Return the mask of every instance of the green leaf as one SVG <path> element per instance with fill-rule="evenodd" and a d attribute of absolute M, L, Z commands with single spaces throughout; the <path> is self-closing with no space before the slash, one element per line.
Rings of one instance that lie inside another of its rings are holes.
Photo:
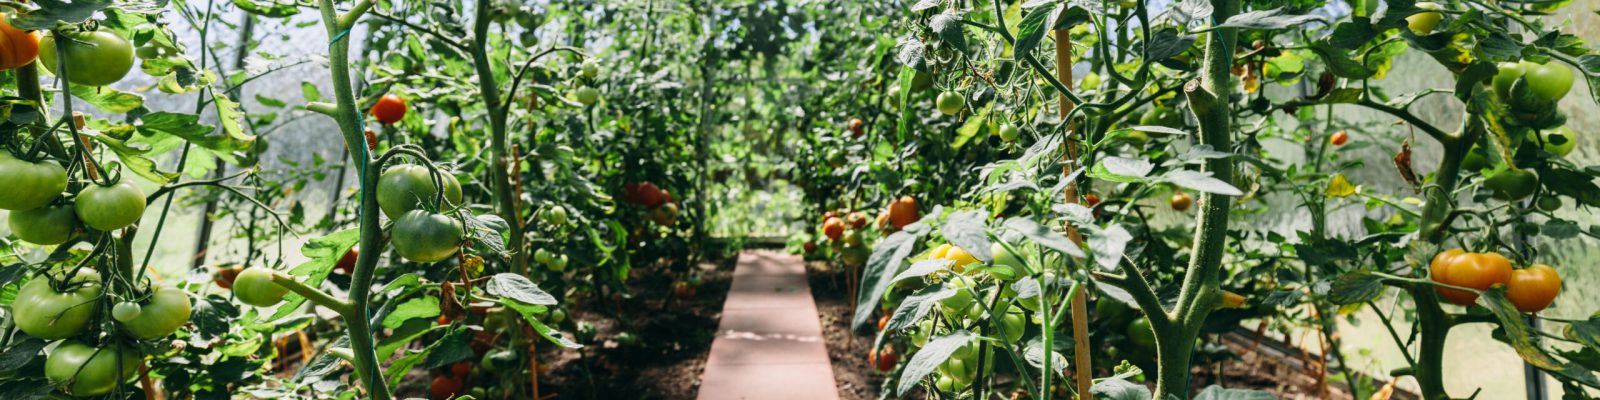
<path fill-rule="evenodd" d="M 299 8 L 294 1 L 288 0 L 231 0 L 234 5 L 246 12 L 260 16 L 270 18 L 284 18 L 298 14 Z"/>
<path fill-rule="evenodd" d="M 120 91 L 107 87 L 94 87 L 82 85 L 73 85 L 71 88 L 73 96 L 83 100 L 93 107 L 110 114 L 122 114 L 142 107 L 144 103 L 144 98 L 136 94 Z"/>
<path fill-rule="evenodd" d="M 1098 179 L 1123 183 L 1143 182 L 1155 166 L 1149 161 L 1112 156 L 1104 159 L 1092 169 L 1092 176 Z"/>
<path fill-rule="evenodd" d="M 1340 49 L 1355 50 L 1377 37 L 1380 33 L 1372 27 L 1369 19 L 1365 17 L 1353 17 L 1350 21 L 1342 22 L 1335 25 L 1332 33 L 1327 38 L 1329 44 Z"/>
<path fill-rule="evenodd" d="M 254 136 L 246 133 L 242 125 L 244 115 L 240 108 L 239 104 L 220 92 L 212 92 L 218 117 L 222 125 L 223 132 L 232 140 L 242 145 L 246 145 L 255 140 Z"/>
<path fill-rule="evenodd" d="M 898 381 L 899 383 L 896 392 L 898 396 L 903 396 L 911 389 L 916 387 L 922 379 L 934 371 L 939 365 L 943 363 L 959 348 L 972 342 L 976 335 L 966 330 L 959 330 L 949 334 L 931 339 L 924 347 L 916 352 L 903 368 Z"/>
<path fill-rule="evenodd" d="M 571 340 L 561 333 L 539 321 L 537 316 L 546 312 L 545 307 L 541 306 L 528 304 L 512 300 L 504 300 L 499 302 L 521 314 L 534 330 L 548 341 L 562 347 L 570 349 L 582 348 L 583 346 Z"/>
<path fill-rule="evenodd" d="M 1145 386 L 1130 382 L 1124 379 L 1115 377 L 1104 379 L 1091 385 L 1090 391 L 1096 400 L 1148 400 L 1152 398 L 1152 393 Z"/>
<path fill-rule="evenodd" d="M 1104 269 L 1111 271 L 1117 270 L 1128 243 L 1133 240 L 1132 235 L 1120 224 L 1112 223 L 1104 229 L 1085 230 L 1090 234 L 1087 239 L 1089 247 L 1094 253 L 1096 262 Z"/>
<path fill-rule="evenodd" d="M 305 277 L 303 281 L 307 286 L 320 287 L 341 257 L 361 239 L 360 229 L 352 228 L 330 234 L 322 237 L 309 240 L 301 249 L 301 253 L 310 260 L 297 266 L 289 271 L 290 275 Z M 290 293 L 285 297 L 285 301 L 267 321 L 275 321 L 297 312 L 306 299 L 296 293 Z"/>
<path fill-rule="evenodd" d="M 123 141 L 101 134 L 84 133 L 85 135 L 105 145 L 115 153 L 128 170 L 145 179 L 157 184 L 165 184 L 178 176 L 178 174 L 160 171 L 154 161 L 144 156 L 148 150 L 134 148 Z"/>
<path fill-rule="evenodd" d="M 558 304 L 554 297 L 541 289 L 527 278 L 515 273 L 500 273 L 491 277 L 484 287 L 485 291 L 490 294 L 532 305 L 553 305 Z"/>
<path fill-rule="evenodd" d="M 1374 300 L 1383 293 L 1384 287 L 1381 277 L 1364 272 L 1353 272 L 1344 274 L 1336 278 L 1332 283 L 1328 294 L 1329 300 L 1335 304 L 1342 305 L 1356 304 Z"/>
<path fill-rule="evenodd" d="M 922 320 L 940 301 L 953 296 L 961 289 L 945 287 L 943 283 L 928 286 L 905 298 L 893 313 L 889 323 L 885 326 L 885 330 L 893 332 L 908 328 Z M 943 260 L 948 264 L 949 260 Z"/>
<path fill-rule="evenodd" d="M 1530 327 L 1526 325 L 1523 316 L 1505 296 L 1504 287 L 1497 286 L 1485 291 L 1477 303 L 1487 308 L 1500 322 L 1500 338 L 1506 342 L 1529 364 L 1549 372 L 1559 379 L 1579 382 L 1592 387 L 1600 387 L 1600 379 L 1595 376 L 1593 372 L 1575 364 L 1561 362 L 1548 354 L 1538 346 Z"/>
<path fill-rule="evenodd" d="M 1596 315 L 1591 317 L 1587 320 L 1572 322 L 1564 329 L 1564 334 L 1567 338 L 1577 342 L 1588 348 L 1600 351 L 1600 315 Z"/>
<path fill-rule="evenodd" d="M 954 213 L 940 229 L 946 240 L 971 254 L 974 258 L 986 263 L 992 259 L 986 226 L 987 212 L 983 210 L 968 210 Z"/>
<path fill-rule="evenodd" d="M 6 347 L 3 353 L 0 353 L 0 371 L 14 371 L 24 366 L 36 358 L 40 352 L 48 343 L 41 340 L 25 336 L 21 336 L 19 340 Z"/>
<path fill-rule="evenodd" d="M 1148 49 L 1148 59 L 1153 60 L 1164 60 L 1178 55 L 1188 50 L 1192 46 L 1196 39 L 1194 35 L 1180 35 L 1176 28 L 1168 27 L 1163 27 L 1151 32 L 1152 38 L 1144 42 Z"/>
<path fill-rule="evenodd" d="M 1165 182 L 1202 192 L 1219 194 L 1229 196 L 1238 196 L 1244 193 L 1229 183 L 1213 178 L 1209 172 L 1185 170 L 1171 170 L 1164 174 L 1161 180 Z"/>
<path fill-rule="evenodd" d="M 1014 47 L 1014 53 L 1019 59 L 1036 51 L 1049 29 L 1046 22 L 1059 11 L 1060 5 L 1052 7 L 1038 7 L 1028 10 L 1018 27 L 1018 33 Z"/>
<path fill-rule="evenodd" d="M 436 297 L 426 296 L 409 300 L 399 305 L 382 320 L 382 326 L 391 330 L 399 327 L 408 320 L 420 318 L 432 319 L 440 316 L 440 300 Z"/>
<path fill-rule="evenodd" d="M 958 51 L 965 53 L 969 52 L 964 29 L 960 16 L 946 13 L 942 13 L 930 18 L 929 27 L 938 37 L 940 41 Z"/>
<path fill-rule="evenodd" d="M 910 267 L 895 276 L 890 282 L 892 284 L 907 279 L 922 277 L 934 272 L 945 270 L 954 264 L 954 260 L 942 259 L 929 259 L 913 263 Z"/>
<path fill-rule="evenodd" d="M 56 28 L 58 23 L 73 24 L 83 23 L 92 17 L 95 13 L 112 6 L 114 2 L 110 0 L 74 0 L 70 2 L 66 2 L 59 0 L 38 0 L 33 3 L 38 7 L 27 13 L 19 15 L 13 14 L 9 21 L 12 26 L 24 30 L 50 30 Z"/>
<path fill-rule="evenodd" d="M 1082 258 L 1086 256 L 1080 247 L 1065 236 L 1037 223 L 1028 217 L 1022 216 L 1016 216 L 1005 219 L 1003 226 L 1010 230 L 1021 234 L 1039 245 L 1073 257 Z"/>
<path fill-rule="evenodd" d="M 1247 389 L 1226 389 L 1220 386 L 1214 385 L 1207 387 L 1192 400 L 1276 400 L 1276 397 L 1267 392 Z"/>
<path fill-rule="evenodd" d="M 1229 18 L 1223 23 L 1210 29 L 1229 28 L 1235 28 L 1251 30 L 1258 30 L 1281 29 L 1313 22 L 1328 23 L 1324 17 L 1312 14 L 1292 14 L 1285 8 L 1269 10 L 1261 10 L 1242 13 Z"/>
<path fill-rule="evenodd" d="M 856 309 L 850 325 L 854 328 L 860 328 L 866 325 L 877 310 L 879 304 L 893 277 L 898 271 L 905 258 L 909 256 L 924 231 L 906 229 L 892 234 L 874 245 L 873 251 L 862 271 L 861 287 L 868 289 L 859 291 Z"/>
<path fill-rule="evenodd" d="M 987 104 L 976 113 L 965 121 L 962 126 L 957 129 L 957 134 L 951 145 L 951 149 L 959 149 L 969 142 L 972 138 L 976 137 L 978 132 L 982 129 L 988 120 L 988 116 L 994 108 L 995 101 Z"/>
<path fill-rule="evenodd" d="M 475 354 L 469 344 L 470 338 L 468 334 L 472 330 L 464 329 L 455 329 L 447 335 L 432 344 L 423 367 L 430 369 L 442 368 L 454 363 L 474 358 Z"/>

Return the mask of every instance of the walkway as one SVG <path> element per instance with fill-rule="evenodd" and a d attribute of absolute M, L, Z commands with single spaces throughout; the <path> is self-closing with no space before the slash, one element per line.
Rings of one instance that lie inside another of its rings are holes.
<path fill-rule="evenodd" d="M 816 309 L 808 283 L 802 259 L 793 255 L 771 252 L 745 252 L 740 255 L 718 329 L 701 382 L 698 398 L 702 400 L 745 399 L 777 400 L 782 399 L 838 399 L 838 394 Z"/>

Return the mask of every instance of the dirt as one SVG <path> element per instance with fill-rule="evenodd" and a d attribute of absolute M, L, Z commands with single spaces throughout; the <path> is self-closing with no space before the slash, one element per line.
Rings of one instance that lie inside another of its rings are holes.
<path fill-rule="evenodd" d="M 721 317 L 723 302 L 730 287 L 736 256 L 721 260 L 703 263 L 696 268 L 702 282 L 691 299 L 673 298 L 672 283 L 676 277 L 661 268 L 636 268 L 628 284 L 634 295 L 602 302 L 586 302 L 573 307 L 575 320 L 588 321 L 596 326 L 595 341 L 580 351 L 561 351 L 542 346 L 540 360 L 551 360 L 544 366 L 550 370 L 540 376 L 541 393 L 544 398 L 569 399 L 691 399 L 696 397 L 705 363 Z M 636 341 L 618 336 L 624 332 L 631 333 Z"/>
<path fill-rule="evenodd" d="M 811 261 L 806 263 L 809 283 L 818 310 L 835 379 L 841 400 L 877 400 L 884 376 L 873 371 L 868 361 L 868 356 L 874 337 L 855 334 L 848 329 L 854 311 L 847 297 L 846 278 L 839 270 L 831 268 L 827 262 Z"/>

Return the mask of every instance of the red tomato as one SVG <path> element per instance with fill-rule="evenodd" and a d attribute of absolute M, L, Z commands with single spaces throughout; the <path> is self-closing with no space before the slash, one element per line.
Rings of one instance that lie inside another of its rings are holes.
<path fill-rule="evenodd" d="M 358 259 L 359 251 L 355 248 L 351 248 L 337 261 L 334 270 L 348 275 L 353 273 L 353 269 Z"/>
<path fill-rule="evenodd" d="M 1336 146 L 1341 146 L 1347 143 L 1349 139 L 1349 134 L 1345 131 L 1341 130 L 1333 134 L 1330 138 L 1330 143 Z"/>
<path fill-rule="evenodd" d="M 403 119 L 409 109 L 405 100 L 393 94 L 386 94 L 379 99 L 373 106 L 370 112 L 379 122 L 385 125 L 391 125 Z"/>
<path fill-rule="evenodd" d="M 434 378 L 430 388 L 430 394 L 432 399 L 440 400 L 452 398 L 456 396 L 462 391 L 463 387 L 461 380 L 454 377 L 441 375 Z"/>

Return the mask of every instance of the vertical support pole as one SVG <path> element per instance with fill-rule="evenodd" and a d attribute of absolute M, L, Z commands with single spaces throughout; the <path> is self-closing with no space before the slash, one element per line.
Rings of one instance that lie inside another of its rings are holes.
<path fill-rule="evenodd" d="M 1075 345 L 1074 350 L 1075 358 L 1076 386 L 1080 399 L 1089 394 L 1092 383 L 1092 359 L 1089 352 L 1087 290 L 1079 290 L 1074 292 L 1071 299 L 1072 331 Z M 1055 30 L 1057 79 L 1070 90 L 1073 86 L 1071 44 L 1070 32 L 1064 30 Z M 1063 164 L 1063 176 L 1070 176 L 1078 156 L 1078 149 L 1076 144 L 1070 137 L 1064 141 L 1067 150 L 1068 162 Z M 1059 115 L 1064 119 L 1070 114 L 1075 106 L 1064 93 L 1059 96 Z M 1065 202 L 1071 204 L 1078 202 L 1078 191 L 1075 183 L 1069 183 L 1064 192 Z M 1082 245 L 1083 238 L 1076 228 L 1068 224 L 1066 228 L 1067 234 L 1075 244 Z M 1077 123 L 1068 122 L 1068 136 L 1077 133 Z"/>

